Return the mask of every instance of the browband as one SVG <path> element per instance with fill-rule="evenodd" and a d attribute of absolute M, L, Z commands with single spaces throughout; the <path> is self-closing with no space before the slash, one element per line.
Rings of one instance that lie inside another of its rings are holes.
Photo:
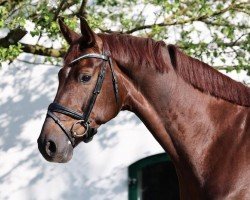
<path fill-rule="evenodd" d="M 107 61 L 110 59 L 105 55 L 101 54 L 89 53 L 91 54 L 86 54 L 79 57 L 70 62 L 70 64 L 72 64 L 82 59 L 91 58 L 96 58 L 101 59 Z"/>

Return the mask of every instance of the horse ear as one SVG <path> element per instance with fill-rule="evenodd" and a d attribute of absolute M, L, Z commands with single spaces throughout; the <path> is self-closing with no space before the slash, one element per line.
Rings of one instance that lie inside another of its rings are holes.
<path fill-rule="evenodd" d="M 83 45 L 89 46 L 93 46 L 96 42 L 95 38 L 95 34 L 91 29 L 88 24 L 85 18 L 81 17 L 80 18 L 80 24 L 82 36 L 82 42 L 86 44 Z"/>
<path fill-rule="evenodd" d="M 64 23 L 62 18 L 58 18 L 58 21 L 61 32 L 63 35 L 68 44 L 70 44 L 74 41 L 75 41 L 80 38 L 80 35 L 72 30 Z"/>

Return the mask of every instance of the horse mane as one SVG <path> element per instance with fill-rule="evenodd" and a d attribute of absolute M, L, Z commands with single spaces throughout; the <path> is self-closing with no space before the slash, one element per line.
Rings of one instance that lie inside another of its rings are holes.
<path fill-rule="evenodd" d="M 112 50 L 112 54 L 116 57 L 122 57 L 124 64 L 131 63 L 136 66 L 147 67 L 153 67 L 160 72 L 168 71 L 169 67 L 166 60 L 170 58 L 173 67 L 177 74 L 188 83 L 202 92 L 211 94 L 211 95 L 242 106 L 250 107 L 250 89 L 241 83 L 234 80 L 224 75 L 205 63 L 189 56 L 180 51 L 179 48 L 174 45 L 167 45 L 162 41 L 156 41 L 150 38 L 135 37 L 130 35 L 113 33 L 115 34 L 97 34 L 102 40 Z M 170 55 L 165 55 L 167 51 Z"/>
<path fill-rule="evenodd" d="M 136 66 L 156 68 L 158 71 L 163 72 L 168 70 L 166 63 L 166 59 L 164 55 L 163 50 L 167 51 L 166 50 L 166 44 L 162 41 L 156 41 L 150 38 L 145 38 L 133 36 L 126 34 L 112 33 L 114 34 L 98 34 L 102 39 L 112 51 L 112 55 L 116 57 L 122 57 L 123 64 L 131 63 Z"/>
<path fill-rule="evenodd" d="M 200 61 L 185 54 L 181 51 L 176 46 L 172 45 L 168 45 L 168 48 L 172 65 L 176 71 L 184 80 L 192 85 L 196 88 L 205 93 L 208 93 L 216 97 L 221 98 L 232 103 L 237 104 L 243 106 L 250 107 L 250 88 L 246 86 L 239 82 L 235 81 L 227 76 L 219 72 L 207 64 Z"/>

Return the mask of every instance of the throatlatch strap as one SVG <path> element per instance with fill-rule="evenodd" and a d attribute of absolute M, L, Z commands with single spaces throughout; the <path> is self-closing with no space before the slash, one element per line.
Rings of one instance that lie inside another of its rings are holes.
<path fill-rule="evenodd" d="M 115 95 L 116 103 L 118 103 L 119 99 L 119 97 L 118 92 L 119 94 L 118 87 L 118 83 L 117 78 L 114 72 L 114 69 L 112 63 L 112 59 L 110 56 L 108 60 L 112 76 L 112 81 Z"/>

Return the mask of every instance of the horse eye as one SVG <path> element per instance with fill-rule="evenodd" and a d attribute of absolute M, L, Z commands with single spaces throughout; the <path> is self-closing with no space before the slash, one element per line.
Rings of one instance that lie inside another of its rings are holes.
<path fill-rule="evenodd" d="M 91 76 L 89 75 L 82 75 L 80 78 L 80 82 L 86 83 L 87 82 L 91 79 Z"/>

